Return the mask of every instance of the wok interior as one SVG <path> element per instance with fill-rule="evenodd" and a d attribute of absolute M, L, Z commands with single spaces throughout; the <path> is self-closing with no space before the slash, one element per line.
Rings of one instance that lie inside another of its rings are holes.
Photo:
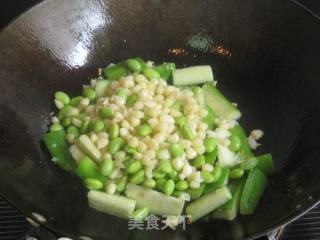
<path fill-rule="evenodd" d="M 240 239 L 258 235 L 295 216 L 316 202 L 320 195 L 320 190 L 316 183 L 320 180 L 318 172 L 320 145 L 317 137 L 320 133 L 319 93 L 320 87 L 318 61 L 319 52 L 319 27 L 317 20 L 290 2 L 264 1 L 237 1 L 233 0 L 204 2 L 194 1 L 144 1 L 86 0 L 56 1 L 48 0 L 25 14 L 0 34 L 0 57 L 2 61 L 0 68 L 1 90 L 0 101 L 0 192 L 27 215 L 36 212 L 46 217 L 48 227 L 57 231 L 77 236 L 85 235 L 101 239 L 129 238 L 150 239 L 181 239 L 186 238 L 199 239 Z M 279 172 L 272 179 L 261 204 L 253 216 L 240 217 L 232 222 L 217 221 L 201 222 L 187 226 L 186 231 L 138 231 L 128 230 L 128 222 L 95 211 L 87 207 L 86 191 L 77 177 L 62 170 L 50 162 L 50 158 L 41 141 L 50 121 L 50 114 L 54 109 L 51 96 L 58 88 L 75 95 L 79 93 L 83 85 L 97 75 L 97 68 L 105 66 L 110 62 L 138 55 L 145 59 L 176 62 L 178 66 L 208 64 L 212 66 L 220 88 L 227 97 L 238 104 L 243 116 L 241 122 L 247 131 L 258 128 L 264 130 L 265 134 L 259 153 L 272 152 Z"/>

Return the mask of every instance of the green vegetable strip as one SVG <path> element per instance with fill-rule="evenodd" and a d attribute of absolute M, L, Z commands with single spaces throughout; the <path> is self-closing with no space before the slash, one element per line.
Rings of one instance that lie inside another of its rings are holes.
<path fill-rule="evenodd" d="M 56 161 L 57 164 L 62 168 L 69 171 L 74 170 L 75 166 L 75 162 L 74 162 L 70 153 L 69 154 L 68 145 L 66 141 L 65 134 L 66 133 L 62 130 L 58 130 L 60 131 L 56 131 L 50 132 L 44 135 L 43 139 L 45 144 L 51 155 Z"/>
<path fill-rule="evenodd" d="M 162 194 L 162 193 L 133 184 L 129 183 L 127 186 L 125 193 L 127 197 L 136 200 L 137 204 L 137 207 L 147 207 L 151 213 L 162 215 L 180 215 L 182 212 L 184 204 L 184 200 L 180 199 Z"/>
<path fill-rule="evenodd" d="M 259 203 L 265 189 L 268 183 L 268 181 L 264 173 L 258 169 L 252 169 L 250 171 L 244 187 L 240 202 L 240 213 L 244 215 L 248 215 L 253 214 L 256 208 Z"/>
<path fill-rule="evenodd" d="M 173 84 L 176 86 L 181 86 L 197 84 L 208 82 L 212 82 L 213 80 L 213 75 L 212 70 L 210 66 L 206 65 L 207 66 L 197 66 L 189 67 L 181 69 L 176 69 L 172 71 L 173 80 Z"/>
<path fill-rule="evenodd" d="M 187 206 L 186 211 L 187 215 L 191 215 L 191 219 L 193 223 L 196 221 L 200 218 L 205 216 L 219 207 L 224 204 L 232 198 L 232 196 L 228 188 L 226 187 L 222 187 L 211 193 L 204 196 L 193 202 Z"/>
<path fill-rule="evenodd" d="M 202 89 L 203 88 L 205 99 L 206 104 L 210 106 L 218 116 L 224 119 L 238 119 L 241 117 L 241 113 L 237 108 L 237 107 L 232 104 L 213 84 L 207 84 L 203 85 Z"/>
<path fill-rule="evenodd" d="M 258 161 L 257 168 L 264 172 L 267 175 L 272 175 L 274 172 L 274 164 L 273 159 L 271 154 L 269 153 L 270 154 L 266 154 L 256 157 L 257 161 Z"/>
<path fill-rule="evenodd" d="M 241 141 L 241 145 L 240 149 L 238 153 L 240 157 L 240 158 L 244 159 L 248 158 L 253 157 L 253 153 L 252 152 L 249 144 L 248 141 L 247 137 L 243 129 L 240 125 L 237 125 L 231 129 L 231 134 L 237 136 Z"/>
<path fill-rule="evenodd" d="M 121 218 L 128 219 L 128 217 L 132 215 L 134 211 L 136 203 L 136 201 L 127 198 L 123 196 L 107 194 L 100 191 L 91 190 L 88 193 L 89 206 L 99 211 L 113 215 Z"/>
<path fill-rule="evenodd" d="M 236 218 L 239 208 L 240 201 L 241 195 L 242 194 L 245 182 L 245 178 L 241 179 L 242 180 L 232 182 L 229 187 L 230 190 L 232 194 L 232 199 L 218 209 L 210 215 L 214 218 L 226 220 L 233 220 Z"/>

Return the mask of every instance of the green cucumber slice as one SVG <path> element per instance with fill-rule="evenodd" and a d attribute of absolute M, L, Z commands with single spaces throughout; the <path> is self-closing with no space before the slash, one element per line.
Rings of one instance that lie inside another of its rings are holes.
<path fill-rule="evenodd" d="M 147 189 L 137 185 L 129 183 L 127 185 L 125 193 L 127 197 L 136 200 L 137 207 L 147 207 L 151 213 L 162 215 L 181 215 L 184 205 L 184 200 L 170 196 L 168 196 L 155 190 Z"/>

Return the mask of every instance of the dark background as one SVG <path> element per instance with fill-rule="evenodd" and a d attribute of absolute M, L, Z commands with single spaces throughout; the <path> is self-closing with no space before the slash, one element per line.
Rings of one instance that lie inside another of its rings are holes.
<path fill-rule="evenodd" d="M 21 14 L 21 13 L 35 4 L 39 2 L 41 2 L 41 0 L 0 0 L 0 28 L 2 28 L 9 23 L 17 16 Z M 315 13 L 319 15 L 320 15 L 320 0 L 297 0 L 297 1 L 313 11 Z"/>

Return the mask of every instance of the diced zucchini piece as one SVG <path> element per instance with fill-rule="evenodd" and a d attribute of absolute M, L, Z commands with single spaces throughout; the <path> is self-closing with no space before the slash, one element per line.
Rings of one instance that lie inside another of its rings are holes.
<path fill-rule="evenodd" d="M 88 197 L 89 205 L 90 207 L 102 212 L 110 214 L 121 218 L 128 219 L 133 213 L 135 208 L 136 202 L 137 201 L 119 195 L 109 194 L 99 191 L 94 190 L 90 190 L 88 193 Z"/>
<path fill-rule="evenodd" d="M 245 178 L 241 179 L 242 180 L 232 182 L 229 187 L 230 190 L 232 195 L 232 199 L 230 200 L 218 209 L 217 210 L 213 212 L 211 216 L 216 219 L 230 220 L 230 221 L 235 219 L 237 215 L 239 208 L 240 200 L 243 189 L 245 182 Z"/>
<path fill-rule="evenodd" d="M 96 94 L 97 98 L 98 98 L 102 97 L 106 95 L 106 92 L 108 87 L 112 81 L 108 80 L 97 80 L 95 88 L 96 92 Z"/>
<path fill-rule="evenodd" d="M 241 117 L 241 113 L 237 108 L 237 107 L 232 104 L 213 84 L 209 83 L 203 86 L 204 95 L 206 104 L 210 106 L 217 115 L 223 119 L 227 119 L 232 120 L 232 119 L 236 120 L 240 118 Z"/>
<path fill-rule="evenodd" d="M 173 80 L 173 84 L 176 86 L 180 86 L 198 84 L 208 82 L 213 82 L 213 75 L 212 71 L 211 66 L 207 65 L 203 66 L 197 66 L 189 67 L 181 69 L 176 69 L 172 71 Z"/>
<path fill-rule="evenodd" d="M 207 215 L 221 206 L 231 199 L 232 197 L 230 190 L 226 187 L 222 187 L 211 193 L 203 196 L 197 200 L 193 202 L 187 206 L 186 211 L 187 215 L 191 215 L 191 219 L 193 223 L 202 217 L 203 217 Z"/>
<path fill-rule="evenodd" d="M 137 185 L 129 183 L 127 185 L 125 193 L 127 197 L 136 200 L 137 204 L 137 207 L 147 207 L 151 213 L 162 215 L 181 215 L 184 205 L 184 200 L 170 196 L 168 196 L 155 190 L 147 189 Z"/>
<path fill-rule="evenodd" d="M 80 135 L 79 140 L 78 138 L 77 144 L 81 150 L 91 158 L 97 162 L 98 164 L 101 160 L 101 153 L 99 149 L 98 149 L 87 135 Z"/>
<path fill-rule="evenodd" d="M 253 214 L 260 201 L 261 198 L 268 183 L 268 179 L 267 178 L 263 172 L 256 168 L 251 170 L 250 171 L 244 187 L 240 202 L 240 213 L 244 215 L 248 215 Z"/>

